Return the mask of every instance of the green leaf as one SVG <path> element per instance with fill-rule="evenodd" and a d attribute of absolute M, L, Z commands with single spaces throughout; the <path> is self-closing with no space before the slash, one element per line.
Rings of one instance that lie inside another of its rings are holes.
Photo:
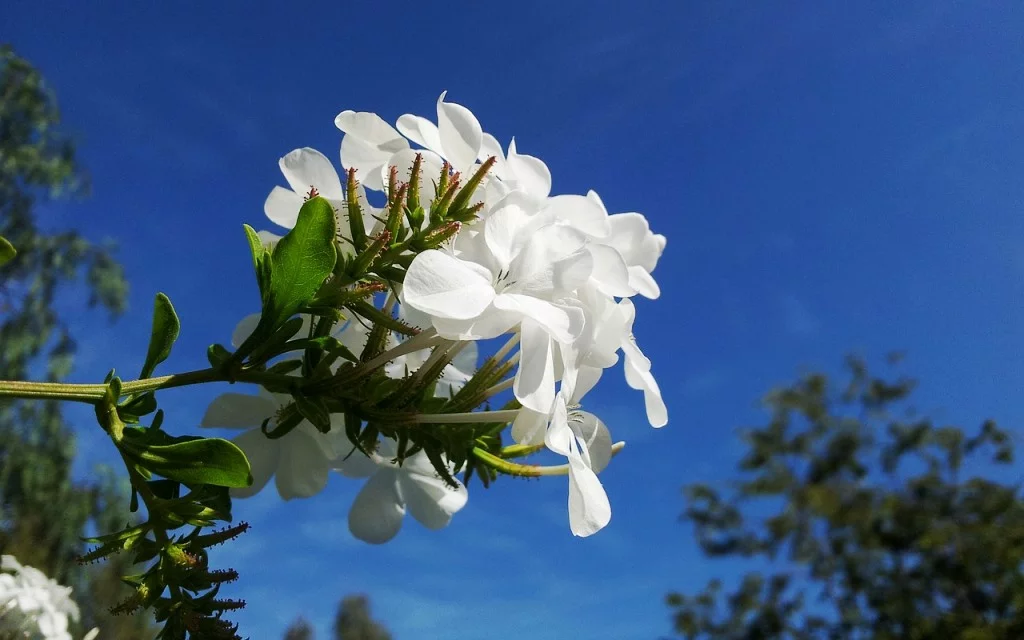
<path fill-rule="evenodd" d="M 266 301 L 266 297 L 269 286 L 270 274 L 268 268 L 269 256 L 269 252 L 264 246 L 256 231 L 248 225 L 243 225 L 251 251 L 254 267 L 261 296 L 261 300 Z"/>
<path fill-rule="evenodd" d="M 164 361 L 170 355 L 171 349 L 180 332 L 180 322 L 168 297 L 162 293 L 158 293 L 155 300 L 153 322 L 150 341 L 145 362 L 139 378 L 149 378 L 158 364 Z"/>
<path fill-rule="evenodd" d="M 230 441 L 217 438 L 201 438 L 168 445 L 149 445 L 125 442 L 129 453 L 141 466 L 167 479 L 191 485 L 205 484 L 233 488 L 249 487 L 252 483 L 249 463 L 242 451 Z"/>
<path fill-rule="evenodd" d="M 0 266 L 10 261 L 17 255 L 17 251 L 9 241 L 1 235 L 0 238 Z"/>
<path fill-rule="evenodd" d="M 314 297 L 326 278 L 331 274 L 337 260 L 335 245 L 336 227 L 335 211 L 329 202 L 320 196 L 306 201 L 299 212 L 295 226 L 276 245 L 272 254 L 273 272 L 263 319 L 275 327 L 293 315 Z"/>

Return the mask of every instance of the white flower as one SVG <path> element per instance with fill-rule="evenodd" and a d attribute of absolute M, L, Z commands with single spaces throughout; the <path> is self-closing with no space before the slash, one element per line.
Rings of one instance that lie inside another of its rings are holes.
<path fill-rule="evenodd" d="M 583 313 L 571 297 L 571 293 L 590 276 L 590 259 L 584 248 L 585 236 L 565 225 L 549 225 L 534 229 L 535 215 L 529 202 L 517 192 L 512 192 L 485 221 L 483 233 L 473 239 L 473 245 L 461 244 L 461 257 L 437 250 L 423 251 L 413 260 L 407 273 L 401 297 L 402 302 L 430 316 L 439 335 L 452 339 L 474 340 L 496 337 L 518 326 L 521 332 L 521 362 L 516 374 L 515 395 L 523 405 L 541 411 L 548 411 L 554 398 L 554 341 L 566 343 L 575 339 L 583 329 Z"/>
<path fill-rule="evenodd" d="M 570 528 L 574 535 L 584 537 L 594 534 L 607 525 L 611 517 L 611 507 L 606 493 L 596 475 L 607 466 L 611 456 L 611 440 L 607 428 L 595 415 L 584 412 L 575 412 L 570 416 L 561 393 L 556 400 L 555 408 L 545 436 L 545 443 L 549 449 L 567 457 L 569 468 L 569 488 L 568 505 Z"/>
<path fill-rule="evenodd" d="M 398 450 L 393 440 L 384 439 L 370 458 L 354 448 L 335 462 L 334 467 L 345 476 L 355 478 L 370 477 L 359 493 L 350 510 L 348 519 L 350 531 L 358 539 L 374 544 L 386 543 L 397 535 L 406 511 L 427 528 L 437 530 L 448 525 L 453 515 L 464 507 L 469 497 L 466 488 L 459 482 L 455 488 L 450 487 L 439 477 L 423 451 L 405 459 L 401 467 L 392 461 Z"/>
<path fill-rule="evenodd" d="M 11 631 L 25 633 L 25 637 L 40 637 L 46 640 L 72 640 L 68 629 L 70 620 L 77 620 L 79 616 L 78 606 L 70 597 L 72 589 L 49 579 L 38 569 L 22 565 L 12 555 L 3 555 L 0 563 L 0 598 L 0 631 Z"/>
<path fill-rule="evenodd" d="M 311 188 L 315 188 L 319 195 L 329 201 L 337 213 L 342 238 L 349 237 L 347 209 L 342 183 L 332 163 L 320 152 L 311 148 L 300 148 L 292 151 L 279 160 L 279 166 L 291 188 L 274 187 L 264 203 L 265 213 L 270 220 L 287 229 L 294 228 L 299 212 Z M 370 206 L 361 184 L 358 188 L 358 197 L 363 213 L 363 224 L 367 233 L 372 233 L 375 223 L 374 216 L 377 210 Z M 265 243 L 276 240 L 273 233 L 263 237 Z M 345 246 L 351 247 L 344 239 L 339 241 Z"/>
<path fill-rule="evenodd" d="M 366 188 L 381 191 L 388 180 L 385 171 L 391 157 L 398 152 L 409 148 L 408 142 L 398 132 L 375 113 L 346 110 L 340 113 L 335 120 L 335 125 L 345 134 L 342 140 L 340 153 L 342 166 L 347 169 L 356 169 L 357 177 Z"/>
<path fill-rule="evenodd" d="M 264 210 L 270 220 L 287 229 L 294 227 L 300 209 L 312 186 L 337 209 L 342 207 L 345 199 L 340 179 L 331 162 L 320 152 L 311 148 L 301 148 L 293 151 L 279 159 L 279 166 L 291 189 L 275 186 L 265 201 Z"/>
<path fill-rule="evenodd" d="M 441 93 L 437 101 L 437 125 L 423 117 L 407 114 L 400 117 L 397 122 L 397 129 L 410 140 L 446 159 L 453 168 L 467 178 L 472 169 L 480 151 L 483 137 L 481 126 L 470 110 L 461 105 L 444 101 L 447 91 Z"/>
<path fill-rule="evenodd" d="M 231 489 L 231 496 L 244 499 L 256 494 L 274 477 L 279 495 L 285 500 L 310 497 L 325 489 L 331 461 L 339 456 L 344 438 L 344 421 L 341 415 L 331 415 L 332 429 L 328 434 L 321 433 L 311 424 L 305 420 L 283 437 L 272 440 L 263 434 L 260 427 L 264 420 L 272 418 L 269 430 L 273 430 L 273 419 L 290 398 L 269 393 L 260 388 L 260 395 L 225 393 L 215 398 L 206 411 L 200 426 L 248 430 L 231 439 L 249 459 L 254 482 L 250 487 Z"/>

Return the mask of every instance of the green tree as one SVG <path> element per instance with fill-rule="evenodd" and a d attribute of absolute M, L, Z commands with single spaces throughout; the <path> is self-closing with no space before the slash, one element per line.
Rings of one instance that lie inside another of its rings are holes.
<path fill-rule="evenodd" d="M 335 624 L 335 636 L 337 640 L 391 640 L 391 635 L 386 628 L 372 618 L 368 598 L 363 595 L 353 595 L 343 598 L 340 604 Z"/>
<path fill-rule="evenodd" d="M 66 320 L 57 314 L 53 305 L 62 285 L 75 285 L 82 278 L 89 292 L 91 306 L 103 307 L 114 317 L 124 311 L 128 289 L 121 266 L 113 259 L 110 246 L 97 246 L 75 232 L 45 233 L 38 228 L 33 210 L 39 198 L 85 194 L 88 182 L 76 161 L 72 141 L 59 131 L 60 117 L 55 98 L 36 69 L 5 45 L 0 50 L 0 236 L 7 238 L 18 251 L 16 258 L 0 266 L 0 379 L 63 379 L 71 371 L 76 345 Z M 107 471 L 89 483 L 76 483 L 70 475 L 75 453 L 73 432 L 64 420 L 57 401 L 0 401 L 0 548 L 73 588 L 83 614 L 82 628 L 100 627 L 104 638 L 144 638 L 152 635 L 143 617 L 112 617 L 106 610 L 128 592 L 118 577 L 128 568 L 123 558 L 98 566 L 82 567 L 75 561 L 84 549 L 81 539 L 91 522 L 102 532 L 123 527 L 126 492 L 120 481 Z"/>
<path fill-rule="evenodd" d="M 339 605 L 335 623 L 334 633 L 337 640 L 391 640 L 391 635 L 383 625 L 376 621 L 372 617 L 368 598 L 364 595 L 351 595 L 343 598 Z M 315 636 L 312 628 L 303 618 L 297 618 L 285 633 L 284 640 L 312 640 Z"/>
<path fill-rule="evenodd" d="M 295 620 L 285 633 L 284 640 L 313 640 L 314 636 L 314 631 L 310 624 L 300 617 L 299 619 Z"/>
<path fill-rule="evenodd" d="M 995 466 L 1013 462 L 1010 436 L 988 420 L 974 435 L 918 417 L 906 405 L 913 381 L 872 377 L 860 359 L 848 358 L 850 380 L 839 388 L 821 374 L 813 374 L 766 396 L 771 418 L 766 426 L 743 431 L 748 451 L 740 462 L 735 491 L 725 499 L 712 486 L 697 484 L 685 488 L 688 504 L 684 517 L 693 525 L 700 549 L 712 558 L 741 557 L 782 569 L 745 574 L 736 590 L 728 594 L 718 580 L 696 595 L 669 594 L 676 634 L 689 640 L 848 639 L 944 639 L 987 640 L 1024 638 L 1024 504 L 1018 487 L 991 480 Z M 987 469 L 987 478 L 967 473 L 967 466 Z"/>
<path fill-rule="evenodd" d="M 687 486 L 688 507 L 683 517 L 693 525 L 701 548 L 710 558 L 741 557 L 782 569 L 743 576 L 737 589 L 727 594 L 717 579 L 696 595 L 669 594 L 676 634 L 687 639 L 753 640 L 782 639 L 942 639 L 987 640 L 1024 638 L 1024 508 L 1019 487 L 993 481 L 997 466 L 1011 463 L 1013 452 L 1008 434 L 987 420 L 974 435 L 918 417 L 906 405 L 914 383 L 906 378 L 887 379 L 871 376 L 861 360 L 850 358 L 850 381 L 838 388 L 823 374 L 813 374 L 766 396 L 771 418 L 766 426 L 747 430 L 742 434 L 749 450 L 739 464 L 741 478 L 728 499 L 707 485 Z M 986 478 L 968 474 L 968 468 L 984 468 Z"/>

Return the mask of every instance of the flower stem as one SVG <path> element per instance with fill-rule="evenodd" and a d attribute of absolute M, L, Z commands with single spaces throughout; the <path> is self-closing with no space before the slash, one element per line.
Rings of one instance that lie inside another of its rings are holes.
<path fill-rule="evenodd" d="M 498 350 L 492 358 L 497 362 L 500 362 L 520 341 L 521 334 L 517 329 L 507 342 Z"/>
<path fill-rule="evenodd" d="M 513 378 L 509 378 L 502 382 L 494 385 L 486 390 L 483 395 L 485 400 L 513 387 L 515 380 L 514 376 Z"/>
<path fill-rule="evenodd" d="M 555 476 L 568 475 L 570 468 L 568 464 L 549 466 L 530 465 L 517 463 L 494 455 L 478 447 L 474 447 L 472 451 L 474 457 L 487 466 L 499 472 L 508 475 L 527 477 Z M 612 456 L 617 455 L 625 446 L 625 442 L 621 441 L 612 445 Z"/>
<path fill-rule="evenodd" d="M 429 328 L 406 340 L 390 350 L 384 352 L 359 366 L 359 371 L 371 371 L 382 366 L 400 356 L 417 351 L 432 346 L 434 342 L 437 338 L 435 329 Z"/>
<path fill-rule="evenodd" d="M 286 383 L 298 381 L 295 377 L 259 372 L 239 372 L 231 375 L 213 368 L 163 376 L 123 382 L 121 386 L 122 396 L 165 389 L 219 381 L 259 383 L 266 382 Z M 104 399 L 108 384 L 80 384 L 13 381 L 0 381 L 0 398 L 46 399 L 73 401 L 96 404 Z"/>

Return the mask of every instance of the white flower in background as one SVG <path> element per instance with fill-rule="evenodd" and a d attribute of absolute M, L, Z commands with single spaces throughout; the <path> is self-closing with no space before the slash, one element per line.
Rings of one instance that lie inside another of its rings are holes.
<path fill-rule="evenodd" d="M 47 640 L 71 640 L 69 620 L 79 620 L 78 605 L 69 597 L 73 589 L 61 585 L 50 579 L 38 569 L 20 564 L 13 555 L 4 555 L 0 561 L 0 602 L 0 632 L 15 632 L 15 637 L 40 638 Z M 86 639 L 95 638 L 98 631 L 94 630 L 85 635 Z"/>
<path fill-rule="evenodd" d="M 265 420 L 271 419 L 269 430 L 273 429 L 274 419 L 283 406 L 290 401 L 290 397 L 268 393 L 261 388 L 259 395 L 225 393 L 215 398 L 207 409 L 200 426 L 247 430 L 230 440 L 244 452 L 249 461 L 254 482 L 250 487 L 230 489 L 232 497 L 245 498 L 256 494 L 274 477 L 279 495 L 285 500 L 310 497 L 325 489 L 331 462 L 341 453 L 343 444 L 347 442 L 343 417 L 339 415 L 331 415 L 332 430 L 324 435 L 306 420 L 282 437 L 272 440 L 263 434 L 260 427 Z"/>
<path fill-rule="evenodd" d="M 369 458 L 349 445 L 349 453 L 339 458 L 333 467 L 348 478 L 370 478 L 358 494 L 350 510 L 348 520 L 350 530 L 356 538 L 372 544 L 382 544 L 394 538 L 400 530 L 406 511 L 428 529 L 437 530 L 448 525 L 453 515 L 464 507 L 469 497 L 466 488 L 460 483 L 453 489 L 440 478 L 423 451 L 405 459 L 400 467 L 393 461 L 397 452 L 396 442 L 384 438 Z"/>

